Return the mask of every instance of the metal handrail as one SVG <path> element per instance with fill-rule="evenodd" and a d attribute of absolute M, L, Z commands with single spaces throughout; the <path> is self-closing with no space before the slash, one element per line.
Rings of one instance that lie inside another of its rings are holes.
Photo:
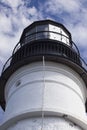
<path fill-rule="evenodd" d="M 41 32 L 36 32 L 28 35 L 26 36 L 25 36 L 24 40 L 29 37 L 31 37 L 35 35 L 35 36 L 40 33 L 41 34 L 42 33 L 49 33 L 47 35 L 49 36 L 50 33 L 57 34 L 61 36 L 61 40 L 63 36 L 64 37 L 68 39 L 71 43 L 72 45 L 72 49 L 74 49 L 79 55 L 79 51 L 77 47 L 73 41 L 70 41 L 70 40 L 69 37 L 66 36 L 60 33 L 52 31 L 39 31 Z M 20 44 L 20 42 L 18 42 L 18 43 L 15 47 L 12 54 L 15 54 L 17 50 L 21 48 L 23 45 L 24 47 L 24 44 Z M 37 38 L 38 39 L 28 40 L 28 43 L 34 40 L 35 40 L 35 41 L 39 39 Z M 40 38 L 40 40 L 44 40 L 45 38 Z M 51 39 L 49 37 L 47 38 L 46 39 Z M 59 41 L 59 42 L 63 42 L 61 41 L 63 40 Z M 54 40 L 57 41 L 59 40 Z M 41 36 L 42 35 L 40 35 L 40 36 Z M 26 42 L 26 44 L 27 44 L 27 43 Z M 64 42 L 64 44 L 65 44 L 65 43 Z"/>
<path fill-rule="evenodd" d="M 79 49 L 78 48 L 74 42 L 72 40 L 72 47 L 78 54 L 79 56 L 80 54 Z"/>
<path fill-rule="evenodd" d="M 12 55 L 16 53 L 19 48 L 20 50 L 21 45 L 20 47 L 20 42 L 18 42 L 15 47 L 12 53 Z"/>
<path fill-rule="evenodd" d="M 6 62 L 3 67 L 1 75 L 8 67 L 9 67 L 13 56 L 11 56 Z M 87 65 L 85 61 L 84 61 L 82 57 L 79 56 L 80 62 L 81 60 L 82 65 L 79 66 L 83 68 L 87 71 Z M 66 57 L 65 56 L 65 58 L 66 58 Z"/>
<path fill-rule="evenodd" d="M 80 60 L 80 63 L 82 64 L 80 64 L 74 60 L 72 61 L 77 64 L 81 67 L 87 72 L 87 65 L 85 61 L 79 56 L 81 55 L 77 55 L 79 60 Z M 11 56 L 6 62 L 3 67 L 2 73 L 1 74 L 9 67 L 12 65 L 11 62 L 15 55 L 15 54 Z M 69 58 L 71 57 L 67 57 L 63 55 L 60 56 L 64 56 L 62 57 L 67 58 L 70 60 Z M 68 49 L 68 48 L 67 47 L 67 49 Z M 24 58 L 24 57 L 23 56 L 23 58 Z M 20 60 L 20 59 L 19 58 L 19 60 Z M 14 64 L 15 64 L 15 63 L 14 62 Z"/>
<path fill-rule="evenodd" d="M 80 59 L 80 60 L 82 64 L 82 66 L 87 72 L 87 64 L 81 56 Z"/>

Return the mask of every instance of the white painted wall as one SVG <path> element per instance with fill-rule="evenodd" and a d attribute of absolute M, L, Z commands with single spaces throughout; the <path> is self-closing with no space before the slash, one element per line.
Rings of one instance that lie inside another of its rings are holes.
<path fill-rule="evenodd" d="M 6 111 L 4 117 L 4 122 L 8 121 L 9 119 L 14 118 L 21 115 L 25 113 L 30 113 L 31 116 L 41 116 L 41 111 L 43 111 L 45 115 L 50 116 L 56 116 L 55 117 L 60 115 L 60 113 L 67 114 L 79 120 L 81 119 L 85 121 L 86 121 L 85 104 L 86 96 L 85 98 L 86 87 L 83 81 L 79 75 L 70 68 L 64 65 L 58 63 L 48 62 L 45 63 L 45 67 L 43 67 L 42 62 L 36 62 L 38 63 L 33 63 L 29 65 L 23 67 L 18 70 L 11 76 L 6 85 L 5 95 L 6 101 Z M 27 123 L 25 119 L 24 122 L 24 126 L 26 126 L 26 130 L 32 130 L 34 129 L 29 126 L 25 125 Z M 14 130 L 18 129 L 18 128 L 18 124 L 16 129 L 16 126 L 9 129 L 7 130 Z M 50 117 L 48 123 L 52 121 L 51 120 Z M 73 128 L 70 128 L 70 130 L 74 130 L 74 126 Z M 24 121 L 17 123 L 20 124 Z M 56 117 L 56 123 L 58 119 Z M 59 125 L 60 129 L 61 127 L 63 126 Z M 36 128 L 38 126 L 35 126 L 35 130 Z M 31 118 L 28 120 L 32 120 Z M 77 127 L 75 130 L 78 129 Z M 23 117 L 26 118 L 26 117 L 27 116 Z M 45 119 L 48 120 L 48 119 L 49 118 Z M 22 130 L 22 129 L 23 128 L 19 129 Z M 66 125 L 67 127 L 67 122 Z M 46 125 L 45 128 L 47 127 Z M 56 127 L 55 130 L 57 129 Z"/>

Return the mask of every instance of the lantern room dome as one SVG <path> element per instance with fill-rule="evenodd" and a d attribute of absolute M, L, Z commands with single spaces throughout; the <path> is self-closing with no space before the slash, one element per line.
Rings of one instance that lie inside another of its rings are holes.
<path fill-rule="evenodd" d="M 20 42 L 22 44 L 26 44 L 32 41 L 38 40 L 42 40 L 47 39 L 55 40 L 65 43 L 67 45 L 71 46 L 72 42 L 71 41 L 71 35 L 70 33 L 62 24 L 54 22 L 55 21 L 48 20 L 45 20 L 41 21 L 37 21 L 31 24 L 31 25 L 24 29 L 23 33 L 21 37 Z"/>

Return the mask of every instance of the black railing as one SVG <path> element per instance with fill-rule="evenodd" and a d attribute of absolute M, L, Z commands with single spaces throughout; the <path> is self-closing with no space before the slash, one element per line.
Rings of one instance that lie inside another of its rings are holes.
<path fill-rule="evenodd" d="M 38 42 L 38 41 L 32 44 L 26 44 L 24 45 L 13 54 L 12 57 L 9 58 L 5 64 L 3 68 L 2 73 L 9 67 L 12 65 L 16 64 L 16 63 L 20 62 L 20 61 L 30 57 L 34 58 L 32 57 L 35 56 L 40 56 L 44 55 L 58 57 L 62 57 L 68 59 L 73 62 L 77 64 L 81 67 L 87 71 L 87 66 L 83 59 L 71 48 L 66 45 L 63 44 L 59 42 L 58 44 L 55 42 L 51 40 L 52 41 L 45 41 L 41 42 L 43 41 L 39 42 L 41 41 Z"/>
<path fill-rule="evenodd" d="M 28 44 L 33 41 L 41 40 L 50 39 L 60 42 L 61 42 L 68 45 L 79 54 L 79 51 L 77 47 L 74 42 L 71 41 L 70 38 L 65 35 L 62 34 L 57 32 L 49 31 L 42 31 L 40 32 L 36 32 L 29 35 L 25 36 L 21 42 L 22 43 L 19 42 L 15 47 L 13 51 L 13 54 L 17 53 L 15 52 L 17 51 L 23 46 L 26 44 Z"/>

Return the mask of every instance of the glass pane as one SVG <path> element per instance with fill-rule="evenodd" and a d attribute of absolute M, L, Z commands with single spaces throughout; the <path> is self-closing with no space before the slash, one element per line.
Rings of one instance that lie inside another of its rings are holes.
<path fill-rule="evenodd" d="M 27 43 L 32 41 L 36 39 L 36 34 L 32 34 L 34 35 L 27 36 L 25 39 L 25 44 L 27 44 Z"/>
<path fill-rule="evenodd" d="M 49 32 L 41 32 L 36 34 L 36 39 L 44 39 L 49 38 L 48 33 Z"/>
<path fill-rule="evenodd" d="M 61 35 L 59 35 L 55 33 L 50 32 L 49 34 L 49 38 L 55 40 L 61 41 Z"/>
<path fill-rule="evenodd" d="M 60 28 L 56 26 L 52 25 L 49 24 L 49 31 L 51 31 L 55 32 L 60 33 Z"/>
<path fill-rule="evenodd" d="M 62 35 L 62 40 L 61 41 L 67 44 L 68 46 L 69 44 L 69 39 L 63 36 Z"/>
<path fill-rule="evenodd" d="M 36 32 L 36 27 L 35 27 L 31 29 L 26 33 L 26 37 L 27 36 Z"/>
<path fill-rule="evenodd" d="M 69 37 L 67 33 L 62 29 L 61 30 L 61 34 L 62 34 L 67 37 Z"/>
<path fill-rule="evenodd" d="M 37 28 L 37 32 L 44 31 L 48 31 L 48 25 L 38 25 Z"/>

